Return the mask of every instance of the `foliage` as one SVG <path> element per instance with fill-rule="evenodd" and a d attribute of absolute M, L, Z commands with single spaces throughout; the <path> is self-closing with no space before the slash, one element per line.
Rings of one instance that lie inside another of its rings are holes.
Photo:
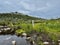
<path fill-rule="evenodd" d="M 19 29 L 15 31 L 17 32 L 16 33 L 20 34 L 26 31 L 22 30 L 24 29 Z"/>

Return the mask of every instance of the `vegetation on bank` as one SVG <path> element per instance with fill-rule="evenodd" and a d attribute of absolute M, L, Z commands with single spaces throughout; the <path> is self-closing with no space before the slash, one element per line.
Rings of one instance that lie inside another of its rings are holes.
<path fill-rule="evenodd" d="M 9 26 L 11 28 L 14 29 L 16 34 L 17 34 L 19 35 L 24 32 L 27 33 L 28 35 L 32 35 L 32 34 L 39 34 L 39 36 L 37 36 L 38 39 L 37 39 L 38 41 L 37 41 L 38 45 L 44 45 L 42 43 L 46 39 L 46 41 L 55 41 L 55 42 L 60 39 L 60 18 L 57 19 L 50 19 L 50 20 L 47 20 L 47 19 L 41 19 L 41 18 L 30 17 L 32 16 L 25 15 L 21 13 L 17 13 L 16 11 L 15 13 L 2 13 L 0 14 L 0 27 L 2 24 L 4 26 L 6 25 L 6 26 Z M 32 20 L 34 20 L 34 27 L 32 26 Z M 43 37 L 46 36 L 46 37 Z M 34 32 L 35 31 L 35 32 Z M 45 39 L 44 38 L 45 38 Z M 47 38 L 47 39 L 46 38 Z"/>

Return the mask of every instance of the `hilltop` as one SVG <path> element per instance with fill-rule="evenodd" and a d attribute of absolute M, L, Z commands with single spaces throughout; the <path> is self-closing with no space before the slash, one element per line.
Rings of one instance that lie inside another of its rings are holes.
<path fill-rule="evenodd" d="M 12 12 L 10 13 L 0 13 L 0 18 L 12 18 L 10 19 L 14 18 L 12 19 L 18 19 L 29 20 L 39 20 L 43 18 L 40 18 L 29 16 L 25 14 L 16 12 Z"/>

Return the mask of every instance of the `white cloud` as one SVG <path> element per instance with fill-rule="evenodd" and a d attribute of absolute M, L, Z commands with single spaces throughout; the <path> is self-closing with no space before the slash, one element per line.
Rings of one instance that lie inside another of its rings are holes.
<path fill-rule="evenodd" d="M 42 2 L 38 3 L 39 2 L 35 3 L 30 3 L 25 1 L 21 1 L 20 4 L 22 6 L 27 10 L 32 11 L 47 11 L 50 7 L 51 9 L 51 5 L 48 3 L 40 3 Z"/>
<path fill-rule="evenodd" d="M 49 3 L 45 3 L 47 4 L 43 7 L 37 9 L 39 10 L 36 11 L 41 11 L 46 12 L 52 8 L 53 6 Z"/>
<path fill-rule="evenodd" d="M 0 7 L 0 9 L 1 9 L 1 8 Z"/>
<path fill-rule="evenodd" d="M 4 1 L 5 4 L 11 5 L 13 4 L 9 1 Z"/>
<path fill-rule="evenodd" d="M 23 2 L 23 1 L 19 3 L 26 9 L 31 11 L 35 11 L 36 9 L 36 8 L 34 4 L 30 4 L 26 2 Z"/>
<path fill-rule="evenodd" d="M 30 12 L 30 11 L 18 10 L 18 12 L 25 14 L 29 14 Z"/>

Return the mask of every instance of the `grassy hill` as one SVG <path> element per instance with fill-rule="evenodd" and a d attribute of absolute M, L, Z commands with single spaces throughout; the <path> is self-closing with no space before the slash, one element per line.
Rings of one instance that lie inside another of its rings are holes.
<path fill-rule="evenodd" d="M 0 22 L 9 22 L 9 21 L 14 23 L 15 22 L 19 22 L 17 21 L 24 22 L 31 22 L 31 20 L 36 20 L 34 21 L 39 22 L 39 20 L 40 20 L 44 21 L 45 19 L 35 17 L 29 16 L 21 13 L 15 12 L 11 12 L 13 13 L 0 13 Z"/>
<path fill-rule="evenodd" d="M 29 16 L 21 13 L 17 13 L 15 12 L 13 13 L 0 13 L 0 18 L 9 18 L 13 19 L 11 18 L 16 19 L 17 18 L 18 19 L 29 20 L 37 20 L 42 18 L 40 18 Z"/>

